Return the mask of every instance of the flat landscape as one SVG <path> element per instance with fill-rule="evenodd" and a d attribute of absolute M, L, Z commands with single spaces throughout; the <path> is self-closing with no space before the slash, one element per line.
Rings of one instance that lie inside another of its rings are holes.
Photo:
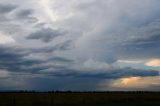
<path fill-rule="evenodd" d="M 5 92 L 7 93 L 2 92 L 4 93 L 0 93 L 0 106 L 160 106 L 160 92 L 59 92 L 41 93 L 26 92 L 10 93 Z"/>

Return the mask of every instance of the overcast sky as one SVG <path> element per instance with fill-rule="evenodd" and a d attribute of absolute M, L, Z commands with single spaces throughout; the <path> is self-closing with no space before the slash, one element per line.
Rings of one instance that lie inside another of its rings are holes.
<path fill-rule="evenodd" d="M 143 90 L 160 91 L 160 13 L 160 0 L 0 0 L 0 90 L 83 90 L 103 90 Z"/>

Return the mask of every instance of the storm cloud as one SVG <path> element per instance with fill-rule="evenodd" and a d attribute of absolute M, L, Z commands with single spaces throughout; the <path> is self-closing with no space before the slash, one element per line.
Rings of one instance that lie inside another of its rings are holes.
<path fill-rule="evenodd" d="M 0 89 L 25 89 L 48 90 L 56 89 L 65 90 L 109 90 L 113 88 L 116 90 L 120 87 L 123 90 L 129 89 L 118 85 L 113 87 L 113 84 L 126 78 L 134 79 L 135 77 L 143 80 L 149 80 L 150 83 L 159 77 L 160 68 L 157 64 L 155 68 L 154 64 L 150 65 L 145 64 L 155 60 L 160 60 L 160 17 L 159 13 L 160 9 L 160 0 L 136 0 L 132 1 L 124 0 L 83 0 L 79 1 L 73 0 L 68 1 L 62 0 L 42 0 L 38 1 L 34 0 L 29 0 L 25 1 L 19 0 L 13 0 L 13 4 L 10 0 L 2 0 L 0 3 L 0 76 Z M 146 83 L 150 85 L 149 90 L 156 90 L 152 88 L 156 85 Z M 131 86 L 133 91 L 136 87 Z M 142 88 L 142 90 L 146 90 L 148 88 Z M 8 83 L 11 85 L 6 85 Z"/>

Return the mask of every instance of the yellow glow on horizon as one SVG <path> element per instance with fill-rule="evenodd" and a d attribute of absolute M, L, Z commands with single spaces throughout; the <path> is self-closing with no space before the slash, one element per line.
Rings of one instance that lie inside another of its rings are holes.
<path fill-rule="evenodd" d="M 149 61 L 144 65 L 155 67 L 160 67 L 160 59 L 153 59 Z"/>
<path fill-rule="evenodd" d="M 111 86 L 113 87 L 128 88 L 144 88 L 152 86 L 160 86 L 160 76 L 156 76 L 154 77 L 134 77 L 122 78 L 114 81 Z"/>
<path fill-rule="evenodd" d="M 136 83 L 139 79 L 140 81 L 140 77 L 132 77 L 130 78 L 123 78 L 121 82 L 122 82 L 123 85 L 130 85 L 132 83 Z"/>

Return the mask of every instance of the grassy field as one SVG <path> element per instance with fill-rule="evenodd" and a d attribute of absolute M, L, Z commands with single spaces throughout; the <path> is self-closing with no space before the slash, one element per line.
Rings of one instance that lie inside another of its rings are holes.
<path fill-rule="evenodd" d="M 73 93 L 69 92 L 71 93 L 0 93 L 0 106 L 160 106 L 160 91 L 159 93 L 147 92 L 110 92 L 88 93 Z"/>

